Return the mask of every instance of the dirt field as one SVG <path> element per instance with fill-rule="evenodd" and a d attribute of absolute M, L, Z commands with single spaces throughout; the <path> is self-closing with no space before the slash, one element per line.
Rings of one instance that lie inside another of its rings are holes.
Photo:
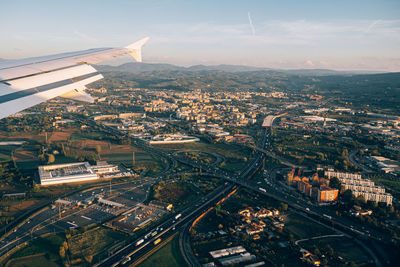
<path fill-rule="evenodd" d="M 35 205 L 41 201 L 39 200 L 24 200 L 22 201 L 17 201 L 12 205 L 10 207 L 10 212 L 17 212 L 23 210 L 25 210 L 29 208 L 34 206 Z"/>
<path fill-rule="evenodd" d="M 17 149 L 14 153 L 14 159 L 18 162 L 29 161 L 36 160 L 37 158 L 37 153 L 34 151 L 23 150 L 19 150 Z"/>
<path fill-rule="evenodd" d="M 109 154 L 124 154 L 134 152 L 142 152 L 136 148 L 129 145 L 118 145 L 109 143 L 109 142 L 97 140 L 73 140 L 75 141 L 71 141 L 73 147 L 80 148 L 100 149 L 100 154 L 104 155 Z"/>
<path fill-rule="evenodd" d="M 36 141 L 40 143 L 44 143 L 45 141 L 45 133 L 34 134 L 30 133 L 21 133 L 17 132 L 19 133 L 13 133 L 15 134 L 6 136 L 7 140 L 11 141 L 16 139 L 21 140 L 21 139 L 24 140 L 28 139 Z"/>
<path fill-rule="evenodd" d="M 48 140 L 51 144 L 51 142 L 63 141 L 67 141 L 71 135 L 73 133 L 67 132 L 53 132 Z"/>

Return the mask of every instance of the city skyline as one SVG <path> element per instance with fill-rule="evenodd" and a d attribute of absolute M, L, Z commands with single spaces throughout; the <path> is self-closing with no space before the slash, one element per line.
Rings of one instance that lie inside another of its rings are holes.
<path fill-rule="evenodd" d="M 148 1 L 144 3 L 133 1 L 101 2 L 89 1 L 79 3 L 75 1 L 59 2 L 41 1 L 37 2 L 23 1 L 5 1 L 2 5 L 6 11 L 0 20 L 4 26 L 0 31 L 3 36 L 7 36 L 7 40 L 1 44 L 0 58 L 11 59 L 39 56 L 68 51 L 107 46 L 114 47 L 126 45 L 139 38 L 150 36 L 151 40 L 146 46 L 144 54 L 144 62 L 153 63 L 167 63 L 186 66 L 201 64 L 209 65 L 222 64 L 230 64 L 289 69 L 304 68 L 321 68 L 341 70 L 369 70 L 400 71 L 400 11 L 400 3 L 396 1 L 338 1 L 334 3 L 310 1 L 284 1 L 278 4 L 270 1 L 261 2 L 251 1 L 247 3 L 220 1 L 216 3 L 204 0 L 201 4 L 190 1 Z"/>

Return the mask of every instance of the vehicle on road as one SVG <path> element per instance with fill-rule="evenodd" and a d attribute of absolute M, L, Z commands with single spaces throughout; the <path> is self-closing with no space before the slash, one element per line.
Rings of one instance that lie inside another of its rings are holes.
<path fill-rule="evenodd" d="M 144 239 L 142 239 L 136 242 L 136 246 L 137 246 L 143 243 L 144 241 Z"/>
<path fill-rule="evenodd" d="M 162 239 L 160 238 L 158 238 L 158 239 L 154 241 L 154 245 L 156 245 L 160 243 Z"/>
<path fill-rule="evenodd" d="M 121 262 L 121 264 L 126 264 L 127 263 L 132 259 L 128 256 L 126 256 Z"/>
<path fill-rule="evenodd" d="M 323 214 L 323 216 L 331 220 L 332 218 L 333 217 L 326 214 Z"/>

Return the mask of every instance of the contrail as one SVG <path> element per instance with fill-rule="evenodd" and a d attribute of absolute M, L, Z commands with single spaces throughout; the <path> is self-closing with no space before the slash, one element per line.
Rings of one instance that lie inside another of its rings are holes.
<path fill-rule="evenodd" d="M 248 12 L 248 18 L 252 33 L 253 36 L 255 36 L 255 30 L 251 17 L 250 12 Z"/>
<path fill-rule="evenodd" d="M 376 20 L 370 24 L 366 31 L 367 33 L 370 32 L 370 31 L 373 27 L 379 23 L 380 23 L 380 20 Z"/>

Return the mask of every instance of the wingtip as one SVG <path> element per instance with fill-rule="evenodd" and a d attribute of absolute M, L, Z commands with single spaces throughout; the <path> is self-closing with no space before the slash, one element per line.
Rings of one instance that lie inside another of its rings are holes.
<path fill-rule="evenodd" d="M 144 38 L 143 38 L 125 47 L 126 48 L 132 50 L 136 49 L 140 49 L 150 38 L 151 37 L 146 37 Z"/>

